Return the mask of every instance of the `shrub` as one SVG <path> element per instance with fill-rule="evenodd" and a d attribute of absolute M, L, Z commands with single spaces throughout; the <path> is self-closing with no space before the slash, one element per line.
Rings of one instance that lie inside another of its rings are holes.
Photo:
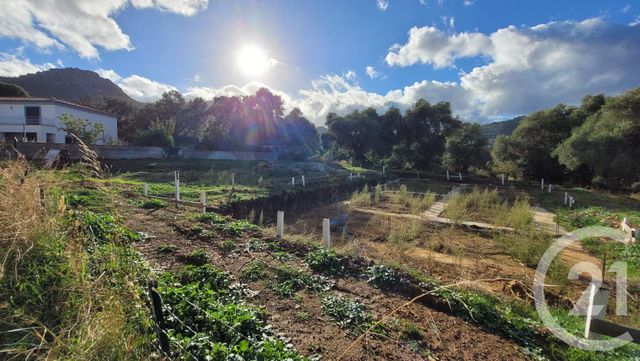
<path fill-rule="evenodd" d="M 175 144 L 174 140 L 172 135 L 165 130 L 161 128 L 153 128 L 139 131 L 132 141 L 133 145 L 146 146 L 154 146 L 166 148 L 173 148 Z"/>
<path fill-rule="evenodd" d="M 262 261 L 257 260 L 249 263 L 242 271 L 241 276 L 241 280 L 246 282 L 251 281 L 255 281 L 263 279 L 266 277 L 267 273 L 266 269 L 267 265 Z"/>
<path fill-rule="evenodd" d="M 409 220 L 405 222 L 394 223 L 387 237 L 388 241 L 395 245 L 404 247 L 409 245 L 413 241 L 419 237 L 424 231 L 424 223 L 419 220 Z"/>
<path fill-rule="evenodd" d="M 356 191 L 351 195 L 350 200 L 350 204 L 355 207 L 364 206 L 370 206 L 371 204 L 371 196 L 368 185 L 365 185 L 362 190 L 358 191 Z"/>

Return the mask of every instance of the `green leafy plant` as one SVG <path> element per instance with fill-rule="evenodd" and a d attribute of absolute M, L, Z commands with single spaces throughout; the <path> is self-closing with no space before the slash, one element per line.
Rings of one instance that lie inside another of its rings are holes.
<path fill-rule="evenodd" d="M 189 254 L 184 257 L 184 262 L 190 265 L 199 266 L 207 264 L 209 262 L 209 258 L 205 250 L 201 249 L 198 249 Z"/>
<path fill-rule="evenodd" d="M 311 269 L 318 272 L 323 272 L 333 274 L 338 274 L 344 272 L 344 266 L 342 265 L 342 261 L 338 256 L 335 251 L 322 248 L 309 252 L 304 259 Z"/>
<path fill-rule="evenodd" d="M 267 269 L 266 271 L 267 265 L 262 261 L 256 260 L 249 263 L 242 271 L 241 276 L 241 280 L 246 282 L 247 281 L 255 281 L 260 280 L 265 278 L 267 274 Z"/>
<path fill-rule="evenodd" d="M 399 279 L 398 275 L 396 271 L 384 265 L 374 265 L 367 268 L 365 274 L 367 278 L 367 282 L 371 283 L 375 287 L 383 289 L 388 289 L 398 284 Z"/>
<path fill-rule="evenodd" d="M 337 323 L 342 328 L 355 332 L 362 332 L 372 321 L 372 317 L 366 310 L 365 306 L 361 303 L 342 296 L 330 295 L 323 298 L 323 311 Z"/>
<path fill-rule="evenodd" d="M 168 205 L 168 203 L 162 200 L 156 198 L 152 198 L 150 199 L 145 200 L 140 204 L 140 208 L 147 209 L 157 209 L 166 208 Z"/>

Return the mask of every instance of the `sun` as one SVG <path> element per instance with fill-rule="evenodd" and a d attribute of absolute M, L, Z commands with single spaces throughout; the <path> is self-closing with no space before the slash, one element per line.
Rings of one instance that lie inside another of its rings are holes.
<path fill-rule="evenodd" d="M 269 69 L 271 61 L 264 51 L 260 47 L 253 45 L 249 45 L 240 49 L 237 55 L 237 66 L 241 72 L 250 77 L 254 77 L 262 75 Z"/>

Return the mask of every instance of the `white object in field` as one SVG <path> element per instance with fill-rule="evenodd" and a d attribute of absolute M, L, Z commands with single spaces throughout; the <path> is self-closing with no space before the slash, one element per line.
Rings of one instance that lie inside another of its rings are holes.
<path fill-rule="evenodd" d="M 386 172 L 386 167 L 384 164 L 382 168 L 382 173 L 385 174 Z"/>
<path fill-rule="evenodd" d="M 446 175 L 448 182 L 450 179 L 449 170 L 446 171 Z"/>
<path fill-rule="evenodd" d="M 324 218 L 322 223 L 323 229 L 323 241 L 326 247 L 329 248 L 331 247 L 331 243 L 330 224 L 330 219 Z"/>
<path fill-rule="evenodd" d="M 459 180 L 462 181 L 462 176 L 460 172 L 459 173 Z"/>
<path fill-rule="evenodd" d="M 179 171 L 174 171 L 174 175 L 175 193 L 175 199 L 178 201 L 180 201 L 180 186 Z"/>
<path fill-rule="evenodd" d="M 574 199 L 573 196 L 569 196 L 569 208 L 573 208 L 572 207 L 574 203 Z"/>
<path fill-rule="evenodd" d="M 235 187 L 235 175 L 233 172 L 231 175 L 232 187 Z"/>
<path fill-rule="evenodd" d="M 303 176 L 302 174 L 302 186 L 305 187 L 306 187 L 305 178 L 304 174 Z"/>
<path fill-rule="evenodd" d="M 548 186 L 548 191 L 550 194 L 552 190 L 552 186 L 550 183 Z"/>
<path fill-rule="evenodd" d="M 541 189 L 544 190 L 544 178 L 541 178 Z"/>
<path fill-rule="evenodd" d="M 349 180 L 350 181 L 351 181 L 353 177 L 353 173 L 350 173 Z"/>
<path fill-rule="evenodd" d="M 282 211 L 277 211 L 277 236 L 281 238 L 283 237 L 284 229 L 284 212 Z"/>
<path fill-rule="evenodd" d="M 501 180 L 503 187 L 505 184 L 505 175 L 503 174 L 501 174 Z"/>
<path fill-rule="evenodd" d="M 606 312 L 610 294 L 610 289 L 606 287 L 596 287 L 596 284 L 592 283 L 589 290 L 589 301 L 586 318 L 584 338 L 588 338 L 593 335 L 590 331 L 591 327 L 591 320 L 595 318 L 596 319 L 604 320 L 606 316 Z"/>
<path fill-rule="evenodd" d="M 568 199 L 568 192 L 565 192 L 564 195 L 564 204 L 567 205 Z"/>
<path fill-rule="evenodd" d="M 144 183 L 143 186 L 143 192 L 144 196 L 148 196 L 148 183 Z"/>
<path fill-rule="evenodd" d="M 200 193 L 200 201 L 203 206 L 202 208 L 202 212 L 203 214 L 206 213 L 206 192 L 202 191 Z"/>
<path fill-rule="evenodd" d="M 295 177 L 292 177 L 291 179 L 291 183 L 292 187 L 295 187 Z"/>

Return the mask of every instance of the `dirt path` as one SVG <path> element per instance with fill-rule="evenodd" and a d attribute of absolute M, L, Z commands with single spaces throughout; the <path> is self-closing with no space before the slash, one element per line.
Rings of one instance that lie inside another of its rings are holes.
<path fill-rule="evenodd" d="M 564 261 L 568 266 L 572 266 L 581 262 L 588 262 L 601 267 L 601 260 L 593 256 L 586 250 L 584 248 L 579 240 L 575 242 L 573 242 L 560 253 L 560 259 Z M 561 236 L 566 235 L 568 231 L 555 223 L 555 214 L 541 207 L 532 207 L 532 211 L 534 216 L 534 222 L 543 230 L 553 235 Z"/>

